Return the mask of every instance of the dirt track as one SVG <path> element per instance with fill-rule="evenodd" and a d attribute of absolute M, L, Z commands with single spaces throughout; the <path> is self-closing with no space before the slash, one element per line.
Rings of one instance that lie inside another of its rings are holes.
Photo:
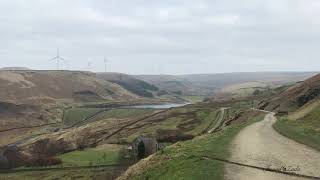
<path fill-rule="evenodd" d="M 270 113 L 265 118 L 263 121 L 254 124 L 247 127 L 240 132 L 232 143 L 232 157 L 228 160 L 235 162 L 259 167 L 275 169 L 280 169 L 287 168 L 286 172 L 291 172 L 304 175 L 320 177 L 320 152 L 298 143 L 281 135 L 272 128 L 272 124 L 276 121 L 274 115 Z M 230 180 L 245 180 L 250 179 L 261 180 L 259 179 L 268 180 L 280 180 L 302 179 L 304 178 L 291 176 L 283 174 L 265 171 L 248 167 L 244 167 L 230 164 L 226 164 L 225 179 Z"/>
<path fill-rule="evenodd" d="M 221 128 L 224 118 L 225 114 L 225 110 L 229 108 L 221 108 L 220 110 L 221 112 L 219 113 L 221 113 L 218 120 L 213 128 L 212 128 L 207 132 L 210 134 L 217 130 L 220 126 Z"/>

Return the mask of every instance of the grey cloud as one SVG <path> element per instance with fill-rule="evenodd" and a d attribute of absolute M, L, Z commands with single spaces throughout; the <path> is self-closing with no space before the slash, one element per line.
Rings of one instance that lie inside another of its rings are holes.
<path fill-rule="evenodd" d="M 205 73 L 240 71 L 285 70 L 289 71 L 304 70 L 315 70 L 319 69 L 317 44 L 320 38 L 319 32 L 320 28 L 320 2 L 313 0 L 245 0 L 241 1 L 233 0 L 201 0 L 197 1 L 189 0 L 167 0 L 159 1 L 137 0 L 95 0 L 91 1 L 81 0 L 44 0 L 40 1 L 34 0 L 27 1 L 19 0 L 2 0 L 0 4 L 0 31 L 2 43 L 0 45 L 0 66 L 26 66 L 38 69 L 42 68 L 49 69 L 55 68 L 54 64 L 47 61 L 50 57 L 54 56 L 56 47 L 60 47 L 62 54 L 68 61 L 68 69 L 85 69 L 88 61 L 92 62 L 93 71 L 102 71 L 103 56 L 110 58 L 109 70 L 137 74 L 148 73 L 165 73 L 172 74 Z"/>

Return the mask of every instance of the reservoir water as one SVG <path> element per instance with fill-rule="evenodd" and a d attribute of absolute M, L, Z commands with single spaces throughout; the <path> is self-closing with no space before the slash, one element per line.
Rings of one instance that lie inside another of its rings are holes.
<path fill-rule="evenodd" d="M 125 107 L 128 108 L 132 108 L 143 109 L 147 108 L 154 109 L 165 109 L 177 107 L 181 107 L 189 104 L 190 103 L 179 104 L 171 103 L 173 104 L 169 104 L 153 105 L 143 105 L 129 106 Z"/>

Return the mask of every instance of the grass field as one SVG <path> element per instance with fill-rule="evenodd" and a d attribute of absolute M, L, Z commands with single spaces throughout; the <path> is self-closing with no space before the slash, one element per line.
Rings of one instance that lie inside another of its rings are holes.
<path fill-rule="evenodd" d="M 128 159 L 122 156 L 125 155 L 123 151 L 126 146 L 121 145 L 117 145 L 105 144 L 107 145 L 102 145 L 95 148 L 89 148 L 82 151 L 75 151 L 57 156 L 59 158 L 63 161 L 62 165 L 47 167 L 48 168 L 57 168 L 89 166 L 108 165 L 124 165 L 123 167 L 121 166 L 88 169 L 74 170 L 50 170 L 30 172 L 20 172 L 4 174 L 0 174 L 0 179 L 10 179 L 17 180 L 24 179 L 28 180 L 57 179 L 112 179 L 120 174 L 124 167 L 129 163 L 133 162 L 133 159 Z M 34 168 L 22 167 L 20 169 L 32 170 Z"/>
<path fill-rule="evenodd" d="M 135 170 L 127 179 L 161 179 L 165 180 L 178 179 L 182 179 L 186 180 L 190 179 L 211 179 L 220 180 L 224 178 L 224 164 L 221 162 L 203 159 L 202 156 L 217 157 L 227 159 L 230 155 L 229 147 L 233 139 L 243 127 L 263 119 L 262 114 L 254 117 L 250 120 L 244 123 L 236 124 L 232 125 L 222 132 L 210 135 L 204 135 L 189 141 L 176 143 L 176 144 L 168 147 L 164 150 L 159 152 L 154 156 L 138 165 Z"/>
<path fill-rule="evenodd" d="M 72 125 L 100 111 L 102 109 L 96 108 L 74 108 L 66 110 L 63 121 L 65 125 Z"/>
<path fill-rule="evenodd" d="M 118 119 L 134 117 L 142 116 L 153 112 L 156 110 L 152 109 L 136 109 L 132 108 L 134 109 L 115 109 L 107 111 L 102 115 L 104 119 L 105 118 L 118 118 Z"/>
<path fill-rule="evenodd" d="M 0 179 L 3 180 L 87 180 L 91 179 L 98 180 L 112 180 L 114 179 L 122 173 L 125 169 L 121 167 L 107 167 L 103 168 L 88 169 L 70 170 L 50 170 L 35 172 L 22 172 L 14 173 L 0 174 Z"/>
<path fill-rule="evenodd" d="M 318 107 L 313 108 L 313 110 L 309 110 L 307 111 L 311 111 L 298 119 L 294 120 L 292 120 L 285 118 L 279 118 L 279 120 L 275 123 L 274 127 L 277 131 L 285 136 L 314 148 L 320 151 L 320 106 L 316 106 Z"/>
<path fill-rule="evenodd" d="M 178 108 L 172 111 L 173 115 L 171 115 L 162 121 L 157 123 L 152 126 L 147 127 L 142 130 L 127 137 L 127 141 L 130 142 L 136 138 L 142 135 L 146 135 L 156 137 L 159 130 L 175 130 L 183 134 L 187 134 L 195 136 L 199 135 L 205 130 L 213 123 L 213 125 L 216 120 L 217 116 L 217 109 L 207 109 L 195 110 L 192 108 Z M 178 116 L 173 113 L 183 113 Z"/>
<path fill-rule="evenodd" d="M 108 145 L 103 147 L 97 148 L 92 148 L 86 149 L 82 151 L 75 151 L 58 156 L 63 162 L 63 166 L 69 167 L 72 166 L 77 166 L 108 165 L 112 165 L 119 164 L 120 158 L 120 150 L 125 147 L 124 146 L 118 145 Z"/>
<path fill-rule="evenodd" d="M 191 103 L 203 102 L 201 101 L 203 101 L 205 97 L 203 96 L 181 96 L 179 97 Z"/>
<path fill-rule="evenodd" d="M 200 135 L 201 135 L 202 132 L 204 132 L 204 130 L 208 130 L 208 129 L 212 128 L 213 124 L 214 126 L 218 120 L 218 116 L 219 110 L 204 110 L 197 112 L 196 117 L 197 115 L 197 119 L 201 120 L 201 124 L 197 126 L 192 130 L 189 133 L 195 136 Z"/>
<path fill-rule="evenodd" d="M 77 123 L 84 120 L 84 119 L 89 117 L 95 114 L 100 111 L 105 110 L 102 108 L 74 108 L 67 110 L 65 113 L 64 120 L 64 124 L 69 126 Z M 136 117 L 144 115 L 148 113 L 151 113 L 155 110 L 151 109 L 113 109 L 111 110 L 107 110 L 97 117 L 97 120 L 105 119 L 110 118 L 115 118 L 119 119 L 124 118 Z"/>

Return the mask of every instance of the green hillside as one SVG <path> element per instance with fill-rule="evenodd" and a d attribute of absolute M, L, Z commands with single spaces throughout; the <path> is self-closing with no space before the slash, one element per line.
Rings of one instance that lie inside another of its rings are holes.
<path fill-rule="evenodd" d="M 246 112 L 253 116 L 248 120 L 239 123 L 235 123 L 227 128 L 222 132 L 201 136 L 189 141 L 180 142 L 168 147 L 162 151 L 132 167 L 132 169 L 128 171 L 126 175 L 119 179 L 135 179 L 133 180 L 148 179 L 152 180 L 155 179 L 167 180 L 180 179 L 211 179 L 220 180 L 224 179 L 224 163 L 221 162 L 203 158 L 204 156 L 213 158 L 218 157 L 226 160 L 230 155 L 229 149 L 231 142 L 241 129 L 257 121 L 262 120 L 264 116 L 258 113 Z"/>
<path fill-rule="evenodd" d="M 320 107 L 318 104 L 312 111 L 308 113 L 304 116 L 298 119 L 292 119 L 294 120 L 284 117 L 280 118 L 280 120 L 278 120 L 274 126 L 275 129 L 282 134 L 301 143 L 305 144 L 316 149 L 320 150 Z"/>

